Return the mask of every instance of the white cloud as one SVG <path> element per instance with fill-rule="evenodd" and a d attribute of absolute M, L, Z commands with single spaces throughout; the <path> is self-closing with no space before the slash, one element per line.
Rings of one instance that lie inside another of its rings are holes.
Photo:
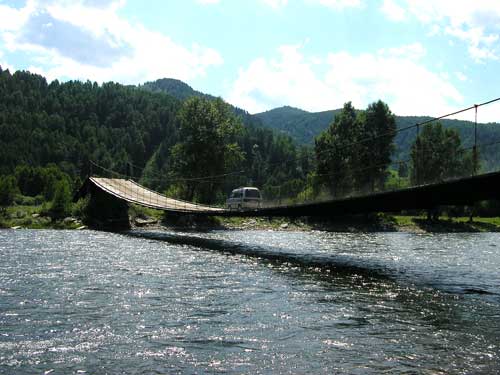
<path fill-rule="evenodd" d="M 378 53 L 381 55 L 404 58 L 415 60 L 419 59 L 425 56 L 427 52 L 425 48 L 423 47 L 421 43 L 417 42 L 416 43 L 405 45 L 400 47 L 396 47 L 384 49 L 379 50 Z"/>
<path fill-rule="evenodd" d="M 468 78 L 464 73 L 460 72 L 456 72 L 455 75 L 457 78 L 459 80 L 463 82 L 468 80 Z"/>
<path fill-rule="evenodd" d="M 471 57 L 479 63 L 489 59 L 496 60 L 500 58 L 500 47 L 497 42 L 500 34 L 500 2 L 496 0 L 435 0 L 431 1 L 411 0 L 406 0 L 398 5 L 406 14 L 410 14 L 423 23 L 429 25 L 429 35 L 435 35 L 442 32 L 464 42 L 468 45 L 468 51 Z M 384 0 L 381 9 L 389 19 L 397 20 L 386 4 L 394 3 L 394 0 Z"/>
<path fill-rule="evenodd" d="M 445 29 L 446 33 L 468 43 L 469 45 L 468 50 L 470 55 L 478 62 L 482 62 L 487 59 L 496 60 L 499 58 L 497 48 L 495 48 L 495 42 L 499 39 L 499 34 L 490 34 L 486 35 L 482 27 L 470 27 L 469 29 L 465 29 L 459 26 L 450 26 Z"/>
<path fill-rule="evenodd" d="M 9 24 L 0 24 L 0 37 L 6 49 L 10 51 L 26 52 L 31 54 L 33 63 L 31 69 L 52 79 L 59 78 L 88 79 L 100 82 L 113 80 L 125 83 L 137 83 L 164 77 L 172 77 L 187 81 L 205 74 L 208 68 L 223 64 L 222 58 L 216 50 L 195 43 L 188 47 L 178 44 L 166 35 L 150 30 L 140 24 L 132 24 L 119 16 L 118 12 L 124 1 L 81 0 L 77 1 L 62 0 L 38 2 L 31 0 L 25 8 L 18 10 L 7 7 L 15 20 Z"/>
<path fill-rule="evenodd" d="M 342 107 L 344 102 L 351 101 L 358 108 L 364 108 L 370 103 L 379 99 L 386 101 L 394 112 L 401 115 L 438 115 L 456 108 L 462 104 L 463 98 L 456 88 L 446 79 L 420 65 L 414 50 L 419 50 L 421 46 L 412 45 L 390 50 L 382 50 L 375 54 L 354 55 L 344 51 L 329 53 L 320 68 L 326 70 L 326 74 L 322 75 L 316 72 L 318 67 L 301 53 L 300 46 L 282 46 L 279 50 L 279 57 L 271 60 L 260 58 L 255 60 L 245 69 L 240 70 L 239 75 L 227 99 L 231 103 L 242 107 L 253 113 L 267 110 L 280 105 L 291 105 L 311 111 L 319 111 Z"/>
<path fill-rule="evenodd" d="M 0 66 L 3 71 L 8 70 L 12 73 L 14 72 L 14 70 L 12 66 L 8 64 L 4 61 L 3 60 L 3 53 L 0 49 Z"/>
<path fill-rule="evenodd" d="M 244 108 L 252 113 L 263 111 L 277 106 L 286 104 L 308 109 L 315 109 L 330 108 L 332 94 L 328 86 L 317 77 L 311 67 L 318 63 L 317 59 L 310 61 L 304 58 L 299 50 L 300 46 L 288 46 L 279 47 L 279 58 L 268 60 L 261 58 L 256 59 L 245 69 L 240 69 L 239 76 L 234 85 L 228 98 L 229 102 Z"/>
<path fill-rule="evenodd" d="M 406 12 L 403 7 L 402 7 L 393 0 L 384 0 L 381 9 L 384 14 L 390 19 L 397 22 L 406 20 Z"/>
<path fill-rule="evenodd" d="M 0 31 L 17 30 L 25 23 L 29 16 L 34 10 L 35 6 L 33 1 L 28 1 L 25 7 L 21 9 L 12 8 L 6 5 L 0 4 Z"/>
<path fill-rule="evenodd" d="M 360 7 L 363 5 L 361 0 L 306 0 L 306 2 L 311 3 L 316 3 L 323 6 L 336 10 L 340 10 L 345 8 Z"/>

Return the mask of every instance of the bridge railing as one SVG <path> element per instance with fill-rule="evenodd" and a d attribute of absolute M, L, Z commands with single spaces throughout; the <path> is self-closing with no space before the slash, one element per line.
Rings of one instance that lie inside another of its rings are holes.
<path fill-rule="evenodd" d="M 210 210 L 218 209 L 221 207 L 210 205 L 203 205 L 180 199 L 175 199 L 167 197 L 163 194 L 157 192 L 139 183 L 136 177 L 126 174 L 120 173 L 91 161 L 91 176 L 99 178 L 100 187 L 112 194 L 136 204 L 152 208 L 161 209 L 168 209 L 172 211 L 186 212 Z"/>

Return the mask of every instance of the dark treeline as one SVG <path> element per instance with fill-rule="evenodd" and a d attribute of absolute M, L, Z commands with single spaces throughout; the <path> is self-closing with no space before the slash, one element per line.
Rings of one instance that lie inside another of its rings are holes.
<path fill-rule="evenodd" d="M 336 116 L 330 126 L 315 139 L 315 150 L 317 163 L 316 180 L 318 185 L 328 189 L 333 196 L 343 196 L 355 193 L 362 193 L 380 191 L 397 186 L 391 186 L 397 178 L 401 187 L 439 182 L 450 178 L 471 176 L 481 171 L 479 150 L 463 146 L 459 132 L 455 129 L 443 127 L 441 123 L 437 122 L 424 125 L 410 148 L 409 160 L 398 162 L 391 160 L 395 150 L 395 140 L 398 134 L 394 115 L 385 103 L 379 101 L 369 105 L 365 111 L 356 110 L 350 103 L 346 103 Z"/>
<path fill-rule="evenodd" d="M 218 200 L 236 185 L 257 184 L 272 197 L 274 187 L 286 183 L 284 189 L 295 190 L 282 192 L 287 195 L 303 189 L 301 183 L 310 168 L 307 162 L 299 164 L 297 156 L 304 151 L 295 146 L 289 137 L 277 135 L 271 130 L 262 127 L 259 122 L 247 113 L 229 106 L 212 98 L 195 98 L 202 103 L 217 103 L 236 130 L 231 137 L 240 156 L 236 161 L 211 170 L 206 168 L 188 169 L 178 167 L 181 161 L 180 144 L 187 139 L 181 124 L 190 122 L 181 118 L 183 101 L 161 92 L 153 92 L 140 88 L 112 83 L 99 84 L 90 82 L 72 81 L 61 83 L 56 80 L 49 84 L 44 77 L 19 70 L 13 74 L 0 68 L 0 176 L 19 176 L 15 170 L 21 166 L 33 168 L 44 168 L 50 165 L 68 176 L 71 186 L 75 188 L 91 173 L 89 160 L 105 168 L 126 175 L 131 174 L 149 186 L 162 191 L 169 190 L 181 196 L 206 201 Z M 178 182 L 183 178 L 200 178 L 220 173 L 237 172 L 232 179 L 226 179 L 228 183 L 216 185 L 220 189 L 210 198 L 198 192 L 183 192 Z M 31 195 L 36 192 L 19 189 L 21 193 Z M 103 171 L 93 169 L 93 173 L 102 175 Z M 31 188 L 38 193 L 42 185 Z M 208 157 L 215 154 L 213 149 L 207 152 Z M 33 179 L 32 184 L 38 184 L 37 179 Z"/>
<path fill-rule="evenodd" d="M 500 141 L 500 123 L 496 122 L 490 123 L 484 123 L 484 113 L 490 111 L 500 104 L 497 102 L 478 108 L 478 123 L 476 131 L 474 124 L 474 110 L 472 109 L 462 114 L 463 117 L 467 117 L 469 121 L 445 118 L 440 120 L 443 128 L 456 130 L 460 137 L 463 149 L 470 149 L 474 146 L 475 140 L 479 150 L 482 172 L 486 172 L 496 170 L 500 164 L 500 149 L 498 145 Z M 313 113 L 290 107 L 280 107 L 272 110 L 254 115 L 257 119 L 261 120 L 264 125 L 281 133 L 289 135 L 299 144 L 314 144 L 314 139 L 328 128 L 333 118 L 340 113 L 341 109 Z M 392 155 L 392 161 L 409 160 L 412 146 L 417 138 L 417 129 L 414 125 L 432 121 L 432 117 L 424 116 L 399 116 L 395 115 L 396 129 L 407 129 L 398 132 L 394 140 L 395 149 Z"/>
<path fill-rule="evenodd" d="M 93 160 L 106 167 L 121 172 L 126 172 L 126 163 L 130 162 L 139 165 L 144 165 L 162 140 L 175 137 L 174 117 L 179 105 L 178 101 L 166 95 L 158 95 L 113 83 L 106 83 L 101 86 L 90 82 L 71 82 L 60 83 L 56 80 L 49 84 L 42 76 L 19 71 L 11 75 L 8 70 L 0 72 L 0 174 L 11 174 L 18 165 L 42 166 L 53 163 L 72 178 L 83 178 L 88 174 L 89 160 Z"/>

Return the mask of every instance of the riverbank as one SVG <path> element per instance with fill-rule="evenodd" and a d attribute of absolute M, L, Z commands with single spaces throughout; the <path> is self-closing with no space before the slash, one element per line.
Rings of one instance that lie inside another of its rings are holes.
<path fill-rule="evenodd" d="M 411 216 L 374 214 L 366 216 L 362 215 L 345 217 L 332 220 L 288 220 L 284 218 L 270 220 L 257 218 L 257 219 L 243 219 L 238 220 L 230 219 L 225 219 L 221 221 L 225 229 L 263 230 L 302 230 L 307 231 L 312 230 L 316 230 L 336 232 L 411 232 L 415 233 L 466 232 L 500 232 L 500 218 L 489 218 L 475 217 L 471 223 L 468 218 L 464 217 L 454 218 L 444 218 L 429 221 L 425 216 Z"/>
<path fill-rule="evenodd" d="M 310 231 L 315 230 L 337 232 L 411 232 L 415 233 L 464 232 L 500 232 L 500 218 L 474 217 L 471 223 L 467 217 L 450 218 L 442 217 L 438 220 L 427 220 L 425 216 L 393 215 L 380 214 L 358 215 L 326 220 L 322 219 L 300 218 L 296 219 L 284 218 L 214 218 L 196 219 L 188 217 L 164 217 L 163 212 L 132 206 L 129 211 L 131 226 L 135 228 L 143 228 L 177 230 L 196 230 L 200 231 L 215 230 L 262 230 L 285 231 Z M 9 207 L 0 215 L 0 228 L 27 229 L 86 229 L 83 218 L 70 216 L 63 218 L 53 218 L 45 214 L 43 205 L 31 206 L 22 206 L 18 205 Z"/>
<path fill-rule="evenodd" d="M 0 228 L 5 229 L 11 228 L 12 229 L 86 229 L 87 227 L 83 222 L 81 218 L 70 216 L 60 218 L 52 217 L 46 213 L 46 207 L 43 205 L 18 205 L 7 207 L 5 211 L 0 214 Z"/>
<path fill-rule="evenodd" d="M 489 218 L 475 217 L 471 223 L 467 217 L 451 218 L 443 218 L 429 221 L 425 216 L 414 216 L 375 214 L 369 215 L 358 215 L 326 220 L 320 220 L 308 218 L 291 219 L 287 218 L 215 218 L 196 220 L 185 218 L 181 220 L 156 220 L 149 218 L 149 223 L 147 218 L 137 219 L 131 221 L 133 227 L 146 227 L 159 229 L 204 231 L 215 230 L 261 230 L 284 231 L 311 231 L 348 232 L 354 233 L 359 232 L 400 232 L 423 233 L 494 232 L 500 232 L 500 218 Z"/>

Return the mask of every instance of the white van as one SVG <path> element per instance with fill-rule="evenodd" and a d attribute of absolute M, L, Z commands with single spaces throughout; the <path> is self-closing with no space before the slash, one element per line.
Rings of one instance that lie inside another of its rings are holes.
<path fill-rule="evenodd" d="M 259 189 L 252 187 L 241 187 L 233 190 L 227 202 L 227 209 L 235 209 L 239 210 L 251 208 L 250 209 L 260 208 L 262 199 Z"/>

